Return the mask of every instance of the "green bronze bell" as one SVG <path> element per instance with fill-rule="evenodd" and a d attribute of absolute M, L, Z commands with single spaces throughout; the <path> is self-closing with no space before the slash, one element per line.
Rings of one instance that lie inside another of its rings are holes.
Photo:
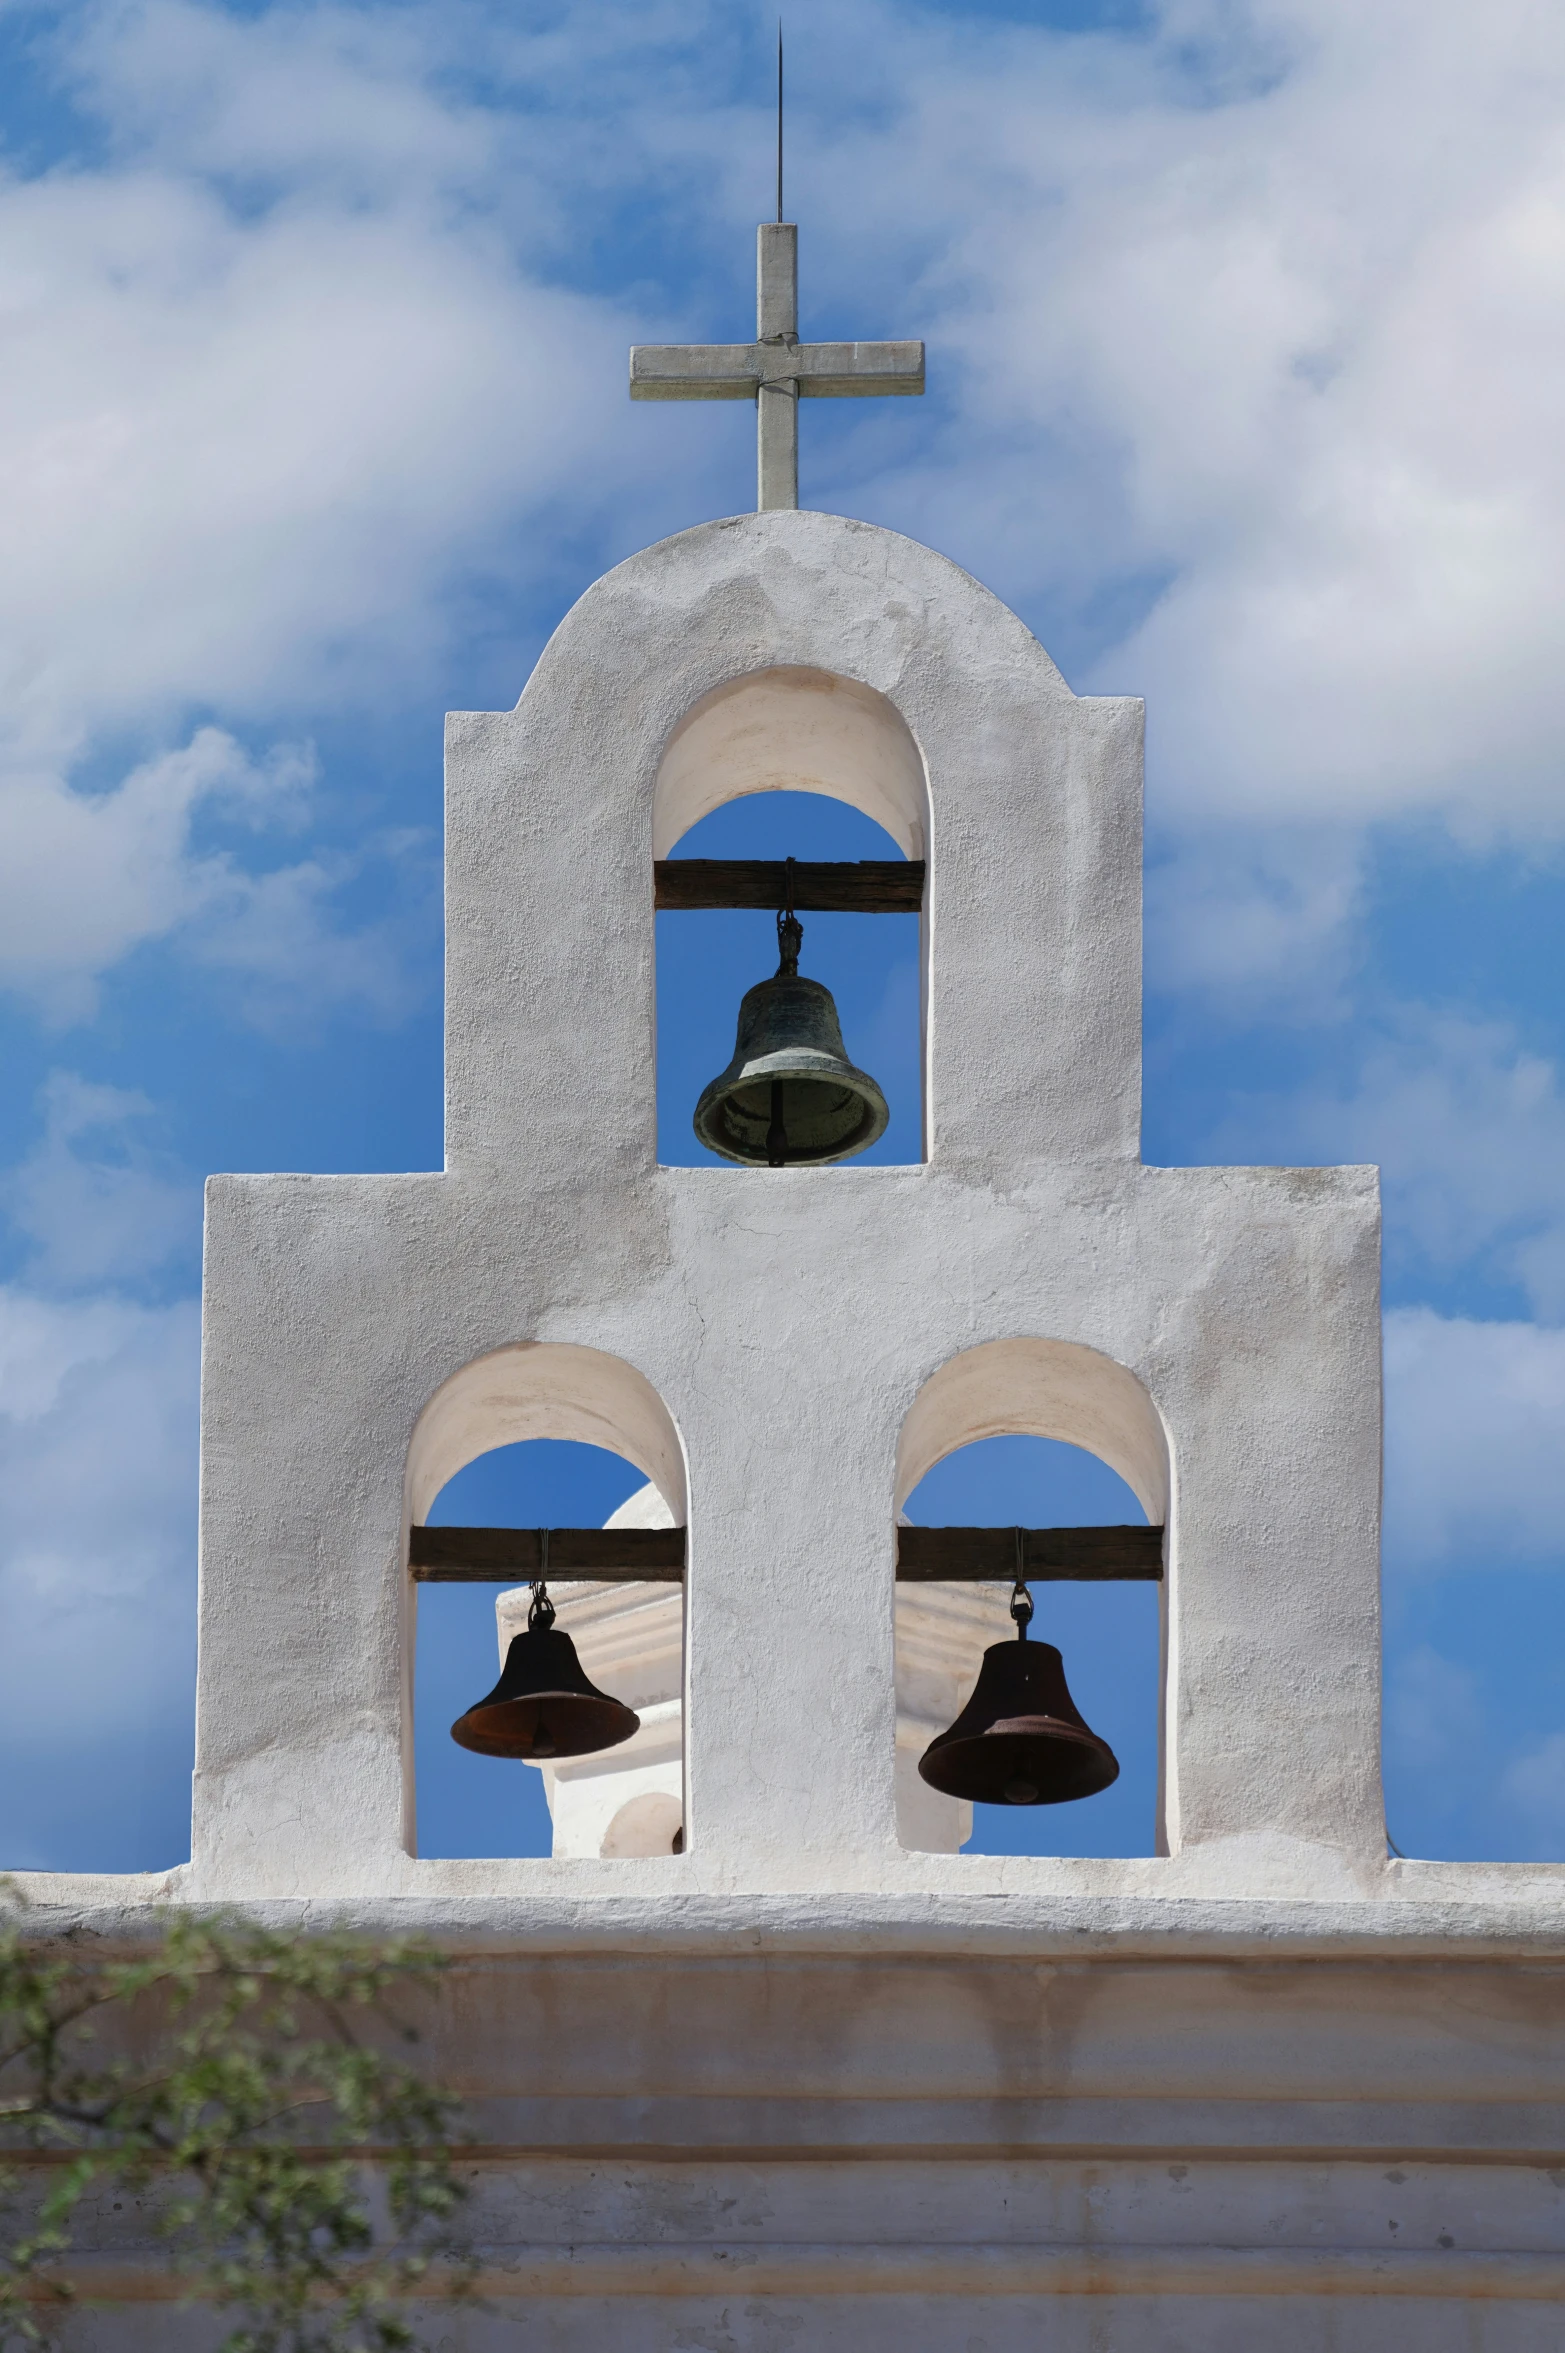
<path fill-rule="evenodd" d="M 888 1126 L 889 1110 L 877 1082 L 848 1061 L 833 997 L 821 983 L 799 976 L 797 966 L 803 928 L 789 910 L 778 917 L 780 960 L 777 975 L 748 990 L 741 1002 L 734 1059 L 703 1091 L 694 1114 L 695 1135 L 713 1152 L 730 1161 L 775 1167 L 826 1163 L 854 1156 L 875 1142 Z"/>

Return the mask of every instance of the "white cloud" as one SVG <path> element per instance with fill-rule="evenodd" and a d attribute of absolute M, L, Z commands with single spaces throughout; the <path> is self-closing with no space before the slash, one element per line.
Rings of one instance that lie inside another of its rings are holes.
<path fill-rule="evenodd" d="M 79 1018 L 93 1010 L 95 978 L 135 946 L 163 936 L 256 888 L 227 854 L 195 849 L 191 835 L 197 817 L 215 811 L 252 829 L 270 819 L 294 823 L 314 764 L 298 747 L 278 746 L 264 761 L 253 762 L 229 734 L 206 726 L 185 746 L 145 761 L 108 792 L 73 791 L 61 775 L 21 766 L 2 779 L 4 854 L 0 859 L 0 984 L 34 993 L 54 1018 Z"/>
<path fill-rule="evenodd" d="M 1347 934 L 1362 901 L 1360 844 L 1340 829 L 1238 826 L 1185 836 L 1172 854 L 1150 865 L 1146 875 L 1147 959 L 1160 984 L 1200 994 L 1212 1009 L 1242 1025 L 1262 1012 L 1298 1020 L 1332 1018 L 1344 1011 L 1349 965 Z"/>
<path fill-rule="evenodd" d="M 1357 1142 L 1367 1146 L 1373 1130 L 1381 1137 L 1399 1232 L 1439 1271 L 1474 1262 L 1521 1283 L 1537 1313 L 1555 1318 L 1565 1312 L 1565 1204 L 1560 1185 L 1565 1162 L 1565 1096 L 1555 1064 L 1523 1047 L 1507 1026 L 1445 1017 L 1408 1025 L 1399 1037 L 1367 1056 L 1354 1097 L 1344 1108 Z"/>
<path fill-rule="evenodd" d="M 69 1072 L 56 1071 L 43 1088 L 44 1133 L 27 1159 L 0 1179 L 0 1204 L 33 1247 L 29 1279 L 68 1289 L 109 1279 L 124 1283 L 152 1272 L 199 1240 L 200 1187 L 182 1175 L 139 1134 L 154 1112 L 146 1098 L 128 1090 L 92 1084 Z M 91 1325 L 58 1325 L 35 1302 L 14 1307 L 19 1330 L 73 1332 L 82 1338 Z M 101 1308 L 106 1332 L 119 1332 L 119 1307 L 111 1302 Z M 23 1383 L 10 1392 L 20 1412 Z M 43 1393 L 52 1398 L 58 1385 L 45 1382 Z"/>
<path fill-rule="evenodd" d="M 5 1528 L 0 1538 L 0 1712 L 7 1748 L 51 1752 L 73 1737 L 98 1746 L 188 1703 L 193 1655 L 199 1312 L 193 1300 L 151 1309 L 107 1296 L 66 1304 L 13 1288 L 0 1290 L 0 1483 L 6 1496 Z"/>
<path fill-rule="evenodd" d="M 912 65 L 900 187 L 923 225 L 949 204 L 956 242 L 930 276 L 963 345 L 966 452 L 949 452 L 955 482 L 990 471 L 979 435 L 989 425 L 1021 496 L 1008 570 L 1091 594 L 1121 575 L 1166 582 L 1146 619 L 1098 667 L 1098 680 L 1151 696 L 1162 742 L 1161 805 L 1181 817 L 1346 823 L 1433 810 L 1468 828 L 1558 835 L 1565 820 L 1558 749 L 1565 704 L 1553 619 L 1565 581 L 1565 468 L 1550 389 L 1565 359 L 1565 20 L 1517 0 L 1500 0 L 1478 20 L 1457 0 L 1365 10 L 1340 0 L 1294 0 L 1294 5 L 1158 10 L 1151 40 L 1071 42 L 1013 35 L 936 82 Z"/>
<path fill-rule="evenodd" d="M 496 116 L 440 90 L 429 20 L 373 12 L 281 11 L 244 22 L 217 10 L 157 5 L 66 16 L 56 31 L 63 66 L 105 118 L 108 158 L 24 178 L 0 171 L 0 304 L 8 354 L 0 379 L 0 982 L 30 992 L 54 1020 L 90 1015 L 96 978 L 141 943 L 197 928 L 203 961 L 249 975 L 247 1004 L 275 1002 L 264 975 L 395 1011 L 408 996 L 389 937 L 343 940 L 326 904 L 350 865 L 323 855 L 271 875 L 205 841 L 207 823 L 298 820 L 308 763 L 288 745 L 252 760 L 225 727 L 188 728 L 192 709 L 253 727 L 432 689 L 459 622 L 461 584 L 484 567 L 516 580 L 557 560 L 527 517 L 613 501 L 600 428 L 623 404 L 623 331 L 605 304 L 528 276 L 497 223 Z M 89 783 L 126 735 L 166 744 L 103 790 Z"/>
<path fill-rule="evenodd" d="M 1555 640 L 1565 585 L 1565 457 L 1554 390 L 1565 364 L 1565 17 L 1524 0 L 1396 0 L 1368 9 L 1349 0 L 1157 1 L 1127 33 L 1069 36 L 962 12 L 914 20 L 897 7 L 809 10 L 839 80 L 866 91 L 864 123 L 817 95 L 793 178 L 811 191 L 804 285 L 872 330 L 928 335 L 932 405 L 914 460 L 881 480 L 891 430 L 870 410 L 831 481 L 841 497 L 940 545 L 1080 647 L 1068 664 L 1075 686 L 1149 698 L 1149 813 L 1172 842 L 1177 891 L 1160 906 L 1159 979 L 1196 985 L 1245 1016 L 1297 988 L 1306 1015 L 1331 993 L 1359 912 L 1359 843 L 1366 828 L 1435 820 L 1463 843 L 1554 847 L 1565 833 L 1565 672 Z"/>
<path fill-rule="evenodd" d="M 840 469 L 841 496 L 947 548 L 1030 613 L 1056 614 L 1098 653 L 1070 665 L 1076 686 L 1149 698 L 1149 813 L 1172 846 L 1167 888 L 1151 894 L 1161 980 L 1193 984 L 1245 1017 L 1292 995 L 1307 1016 L 1332 998 L 1362 906 L 1358 877 L 1366 829 L 1435 820 L 1464 842 L 1554 847 L 1565 833 L 1565 675 L 1555 640 L 1565 588 L 1565 457 L 1553 389 L 1565 367 L 1565 16 L 1512 0 L 1475 12 L 1461 0 L 1166 1 L 1126 34 L 1065 35 L 965 13 L 916 19 L 894 6 L 808 11 L 839 80 L 866 92 L 863 122 L 820 94 L 800 122 L 794 184 L 810 190 L 804 286 L 871 330 L 929 336 L 931 405 L 915 461 L 879 481 L 890 432 L 870 407 Z"/>
<path fill-rule="evenodd" d="M 408 881 L 420 879 L 429 855 L 421 838 L 405 831 L 377 834 L 351 855 L 322 854 L 260 872 L 241 863 L 233 848 L 202 847 L 196 835 L 219 819 L 233 832 L 257 834 L 272 826 L 296 831 L 305 821 L 316 766 L 307 749 L 284 744 L 253 760 L 227 732 L 206 726 L 183 747 L 145 762 L 110 790 L 89 795 L 41 772 L 0 781 L 6 856 L 0 860 L 0 986 L 27 993 L 53 1023 L 82 1020 L 95 1011 L 98 979 L 132 948 L 171 937 L 188 957 L 235 980 L 235 1002 L 259 1027 L 297 1026 L 327 1005 L 350 1005 L 379 1020 L 399 1016 L 413 999 L 407 919 L 344 931 L 335 898 L 373 862 L 391 860 Z"/>
<path fill-rule="evenodd" d="M 1565 1832 L 1565 1732 L 1548 1735 L 1538 1746 L 1515 1757 L 1504 1771 L 1501 1784 L 1502 1794 L 1540 1836 L 1557 1841 Z"/>
<path fill-rule="evenodd" d="M 387 201 L 405 189 L 410 171 L 425 184 L 470 194 L 483 188 L 494 172 L 498 125 L 494 114 L 461 91 L 488 44 L 481 12 L 457 4 L 436 13 L 414 7 L 393 12 L 333 5 L 282 5 L 245 18 L 183 0 L 149 0 L 149 4 L 92 7 L 62 63 L 79 97 L 113 127 L 122 148 L 153 146 L 185 166 L 232 182 L 250 174 L 265 189 L 326 186 Z"/>
<path fill-rule="evenodd" d="M 0 1183 L 0 1202 L 32 1252 L 22 1280 L 0 1288 L 0 1487 L 7 1501 L 0 1541 L 0 1736 L 6 1797 L 0 1811 L 1 1862 L 56 1861 L 60 1804 L 99 1824 L 97 1852 L 118 1852 L 127 1835 L 152 1754 L 180 1773 L 180 1719 L 188 1720 L 193 1678 L 200 1312 L 193 1298 L 143 1305 L 117 1287 L 156 1275 L 199 1240 L 200 1191 L 147 1136 L 155 1111 L 141 1095 L 56 1071 L 42 1090 L 43 1132 L 32 1154 Z M 94 1809 L 91 1789 L 112 1775 L 112 1794 Z M 166 1822 L 152 1843 L 179 1838 Z"/>
<path fill-rule="evenodd" d="M 1086 37 L 866 0 L 847 10 L 804 0 L 789 169 L 805 215 L 805 313 L 930 338 L 932 396 L 914 427 L 856 403 L 849 442 L 805 462 L 818 492 L 934 538 L 1028 608 L 1120 614 L 1077 683 L 1149 694 L 1153 811 L 1174 844 L 1166 971 L 1237 1003 L 1332 988 L 1358 904 L 1359 835 L 1368 824 L 1434 815 L 1466 839 L 1556 840 L 1564 828 L 1565 679 L 1553 639 L 1565 574 L 1565 463 L 1552 390 L 1565 360 L 1565 19 L 1525 1 L 1257 1 L 1237 8 L 1170 0 L 1134 32 Z M 51 36 L 60 71 L 103 131 L 100 158 L 0 182 L 0 684 L 10 716 L 5 761 L 24 831 L 78 823 L 67 781 L 117 730 L 177 742 L 193 708 L 245 729 L 295 725 L 302 711 L 433 692 L 475 574 L 519 587 L 552 578 L 561 542 L 624 545 L 639 516 L 700 516 L 710 415 L 630 412 L 622 386 L 630 333 L 700 332 L 708 288 L 593 294 L 666 256 L 671 280 L 711 266 L 736 288 L 765 183 L 764 87 L 747 88 L 730 9 L 569 4 L 542 25 L 497 8 L 273 6 L 248 13 L 156 0 L 61 14 Z M 85 903 L 80 968 L 100 971 L 201 883 L 183 849 L 144 888 Z"/>
<path fill-rule="evenodd" d="M 382 690 L 389 666 L 430 678 L 451 622 L 439 599 L 466 568 L 495 561 L 519 572 L 538 551 L 515 542 L 522 513 L 570 489 L 591 501 L 595 430 L 622 393 L 623 338 L 604 305 L 526 280 L 485 212 L 442 187 L 438 157 L 463 125 L 431 99 L 410 113 L 398 174 L 355 173 L 355 98 L 335 60 L 324 91 L 311 87 L 316 58 L 305 43 L 273 117 L 275 168 L 285 166 L 294 116 L 336 99 L 341 169 L 335 182 L 292 183 L 273 203 L 239 204 L 151 127 L 136 151 L 100 167 L 0 185 L 0 299 L 8 318 L 8 364 L 0 383 L 0 636 L 14 743 L 61 761 L 95 728 L 154 719 L 194 702 L 245 717 Z M 138 20 L 217 38 L 236 93 L 255 50 L 283 38 L 276 22 L 242 27 L 185 9 Z M 386 83 L 361 73 L 360 102 L 379 103 Z M 177 101 L 180 42 L 162 42 Z M 125 41 L 103 53 L 123 70 Z"/>
<path fill-rule="evenodd" d="M 376 1022 L 393 1022 L 406 1013 L 422 991 L 413 958 L 416 943 L 432 948 L 437 937 L 439 862 L 425 836 L 405 829 L 379 833 L 350 853 L 327 853 L 259 875 L 228 867 L 180 943 L 191 961 L 230 978 L 241 1014 L 255 1027 L 295 1039 L 315 1026 L 324 1008 L 349 1008 Z M 400 894 L 394 912 L 347 931 L 338 922 L 337 896 L 373 866 L 391 869 Z"/>
<path fill-rule="evenodd" d="M 1561 1489 L 1565 1450 L 1565 1332 L 1522 1323 L 1443 1318 L 1427 1308 L 1393 1309 L 1385 1318 L 1385 1520 L 1388 1565 L 1400 1569 L 1475 1568 L 1517 1559 L 1562 1564 Z"/>
<path fill-rule="evenodd" d="M 67 1306 L 12 1289 L 4 1293 L 4 1313 L 0 1320 L 0 1417 L 17 1430 L 52 1414 L 67 1378 L 78 1366 L 100 1364 L 119 1350 L 138 1311 L 126 1301 L 106 1297 Z"/>
<path fill-rule="evenodd" d="M 1350 1082 L 1334 1092 L 1312 1086 L 1291 1096 L 1251 1099 L 1229 1117 L 1213 1137 L 1214 1156 L 1247 1161 L 1270 1155 L 1289 1162 L 1375 1162 L 1383 1167 L 1391 1247 L 1402 1261 L 1443 1279 L 1464 1266 L 1521 1289 L 1536 1314 L 1551 1321 L 1565 1316 L 1565 1087 L 1554 1062 L 1524 1046 L 1510 1027 L 1409 1006 L 1379 1036 L 1371 1034 Z"/>
<path fill-rule="evenodd" d="M 1482 1747 L 1484 1728 L 1477 1677 L 1468 1669 L 1448 1660 L 1425 1643 L 1387 1660 L 1384 1731 L 1387 1758 L 1399 1775 L 1439 1777 L 1459 1758 L 1471 1759 Z"/>

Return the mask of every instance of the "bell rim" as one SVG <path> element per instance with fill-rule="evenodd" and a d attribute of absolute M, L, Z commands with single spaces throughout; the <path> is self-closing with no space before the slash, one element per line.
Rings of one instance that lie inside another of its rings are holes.
<path fill-rule="evenodd" d="M 765 1159 L 734 1150 L 710 1133 L 706 1115 L 714 1106 L 742 1086 L 766 1084 L 778 1076 L 808 1080 L 818 1074 L 858 1097 L 868 1115 L 867 1132 L 862 1128 L 838 1150 L 785 1157 L 784 1167 L 819 1167 L 855 1157 L 880 1140 L 890 1122 L 890 1110 L 884 1094 L 873 1077 L 850 1064 L 836 1061 L 815 1049 L 781 1049 L 742 1065 L 737 1071 L 732 1063 L 703 1089 L 692 1116 L 692 1127 L 701 1144 L 730 1164 L 749 1167 L 766 1166 Z"/>
<path fill-rule="evenodd" d="M 578 1691 L 554 1690 L 522 1694 L 502 1701 L 481 1700 L 465 1711 L 450 1727 L 451 1740 L 471 1753 L 518 1761 L 543 1763 L 613 1749 L 632 1737 L 642 1724 L 639 1714 L 608 1694 L 586 1695 Z M 554 1745 L 546 1757 L 535 1757 L 515 1743 L 523 1711 L 537 1711 L 550 1701 L 568 1703 L 575 1711 L 591 1710 L 597 1719 L 597 1736 L 583 1744 Z M 481 1718 L 513 1722 L 517 1727 L 509 1741 L 501 1737 L 499 1724 L 491 1736 L 479 1728 Z"/>
<path fill-rule="evenodd" d="M 947 1796 L 975 1803 L 1042 1805 L 1078 1802 L 1102 1793 L 1120 1777 L 1121 1765 L 1110 1744 L 1091 1729 L 1054 1716 L 1031 1714 L 998 1719 L 982 1732 L 957 1734 L 954 1726 L 931 1743 L 917 1763 L 919 1775 L 928 1785 Z M 1001 1761 L 1007 1752 L 996 1744 L 1003 1742 L 1017 1751 L 1040 1741 L 1093 1758 L 1108 1770 L 1088 1787 L 1022 1800 L 992 1797 L 970 1785 L 973 1768 L 983 1767 L 986 1782 L 1001 1769 Z"/>

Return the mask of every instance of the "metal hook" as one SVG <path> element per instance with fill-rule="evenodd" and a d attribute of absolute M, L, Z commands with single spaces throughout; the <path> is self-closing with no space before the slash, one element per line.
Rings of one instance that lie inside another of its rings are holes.
<path fill-rule="evenodd" d="M 1025 1579 L 1024 1530 L 1018 1526 L 1013 1529 L 1015 1556 L 1015 1575 L 1009 1613 L 1018 1630 L 1018 1640 L 1026 1641 L 1030 1622 L 1034 1613 L 1034 1603 Z"/>
<path fill-rule="evenodd" d="M 780 960 L 778 977 L 796 978 L 803 933 L 794 911 L 795 881 L 795 860 L 791 855 L 785 862 L 785 905 L 776 920 Z"/>
<path fill-rule="evenodd" d="M 550 1531 L 546 1527 L 536 1530 L 539 1545 L 540 1567 L 539 1577 L 531 1581 L 532 1601 L 529 1608 L 527 1624 L 529 1631 L 546 1631 L 554 1624 L 556 1613 L 547 1592 L 547 1579 L 549 1567 Z"/>

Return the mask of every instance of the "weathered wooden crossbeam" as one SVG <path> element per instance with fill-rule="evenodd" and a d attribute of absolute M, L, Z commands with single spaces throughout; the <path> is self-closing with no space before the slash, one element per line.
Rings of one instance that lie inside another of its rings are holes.
<path fill-rule="evenodd" d="M 460 1528 L 415 1526 L 410 1533 L 410 1570 L 417 1582 L 522 1582 L 545 1576 L 558 1581 L 681 1582 L 685 1573 L 685 1530 Z M 1023 1574 L 1031 1581 L 1159 1581 L 1162 1577 L 1162 1528 L 1140 1526 L 1029 1529 L 1020 1531 Z M 898 1530 L 897 1581 L 952 1582 L 1011 1581 L 1017 1572 L 1017 1530 L 1002 1527 L 908 1528 Z"/>
<path fill-rule="evenodd" d="M 898 1531 L 897 1581 L 963 1582 L 1014 1579 L 1018 1564 L 1018 1532 L 1022 1575 L 1030 1581 L 1162 1581 L 1162 1526 L 1119 1525 L 1077 1528 L 905 1527 Z"/>
<path fill-rule="evenodd" d="M 428 1527 L 414 1526 L 410 1532 L 410 1569 L 416 1582 L 506 1582 L 532 1580 L 546 1574 L 552 1579 L 588 1578 L 618 1582 L 683 1581 L 686 1545 L 684 1529 L 637 1530 Z"/>
<path fill-rule="evenodd" d="M 926 869 L 922 859 L 848 862 L 793 861 L 793 902 L 796 912 L 918 913 L 923 903 Z M 786 904 L 788 861 L 674 859 L 654 862 L 655 906 L 660 911 L 747 907 L 782 910 Z"/>

